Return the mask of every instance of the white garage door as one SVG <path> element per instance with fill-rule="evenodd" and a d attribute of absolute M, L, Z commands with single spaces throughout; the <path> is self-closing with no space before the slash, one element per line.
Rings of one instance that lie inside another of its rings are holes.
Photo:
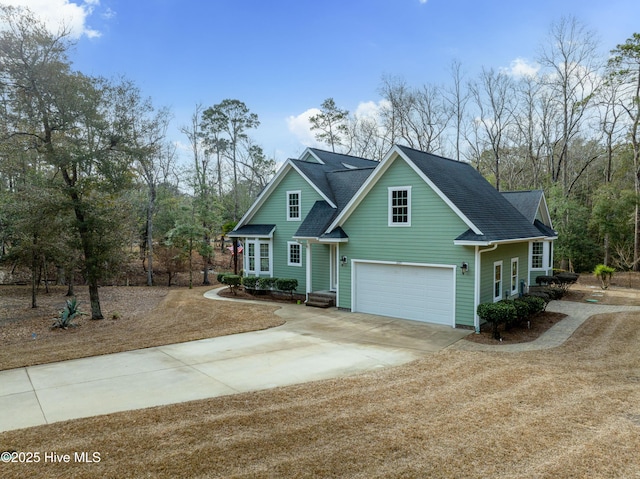
<path fill-rule="evenodd" d="M 454 326 L 454 268 L 427 266 L 416 266 L 376 263 L 354 262 L 354 267 L 352 311 L 381 315 Z"/>

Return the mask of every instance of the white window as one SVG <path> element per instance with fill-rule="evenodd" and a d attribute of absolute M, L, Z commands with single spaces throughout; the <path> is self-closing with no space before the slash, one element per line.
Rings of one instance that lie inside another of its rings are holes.
<path fill-rule="evenodd" d="M 518 294 L 518 286 L 519 262 L 518 258 L 511 258 L 511 295 L 514 295 Z"/>
<path fill-rule="evenodd" d="M 271 270 L 272 259 L 271 256 L 271 244 L 270 240 L 256 239 L 248 239 L 246 242 L 246 252 L 245 265 L 246 273 L 257 276 L 262 275 L 271 275 Z"/>
<path fill-rule="evenodd" d="M 301 221 L 301 191 L 297 191 L 287 191 L 287 221 Z"/>
<path fill-rule="evenodd" d="M 544 269 L 544 242 L 532 242 L 531 266 L 532 269 Z"/>
<path fill-rule="evenodd" d="M 302 266 L 302 261 L 301 252 L 302 252 L 300 243 L 294 242 L 288 242 L 288 266 Z"/>
<path fill-rule="evenodd" d="M 411 186 L 406 187 L 394 187 L 388 189 L 388 226 L 411 226 Z"/>
<path fill-rule="evenodd" d="M 502 299 L 502 292 L 503 262 L 499 261 L 494 263 L 494 279 L 493 283 L 494 287 L 493 291 L 494 303 Z"/>

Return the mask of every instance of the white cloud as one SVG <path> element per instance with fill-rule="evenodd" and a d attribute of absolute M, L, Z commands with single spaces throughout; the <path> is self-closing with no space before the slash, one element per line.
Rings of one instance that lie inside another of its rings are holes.
<path fill-rule="evenodd" d="M 317 108 L 311 108 L 296 116 L 290 116 L 286 119 L 289 131 L 304 145 L 308 147 L 318 147 L 322 145 L 315 139 L 315 135 L 311 130 L 311 125 L 309 121 L 310 117 L 322 112 Z"/>
<path fill-rule="evenodd" d="M 503 68 L 502 71 L 512 76 L 517 77 L 535 77 L 540 69 L 540 65 L 536 63 L 531 63 L 527 60 L 523 58 L 517 58 L 513 60 L 508 68 Z"/>
<path fill-rule="evenodd" d="M 50 30 L 57 31 L 61 25 L 70 31 L 71 35 L 75 38 L 85 35 L 90 38 L 98 37 L 102 34 L 98 31 L 90 28 L 87 24 L 87 19 L 93 12 L 95 7 L 99 6 L 101 0 L 77 0 L 81 3 L 74 3 L 69 0 L 2 0 L 2 4 L 20 7 L 26 7 L 30 10 L 44 22 Z"/>
<path fill-rule="evenodd" d="M 370 101 L 364 102 L 360 102 L 357 107 L 354 113 L 355 117 L 362 120 L 373 120 L 377 122 L 379 120 L 382 108 L 389 106 L 389 102 L 386 100 L 381 100 L 378 102 Z"/>

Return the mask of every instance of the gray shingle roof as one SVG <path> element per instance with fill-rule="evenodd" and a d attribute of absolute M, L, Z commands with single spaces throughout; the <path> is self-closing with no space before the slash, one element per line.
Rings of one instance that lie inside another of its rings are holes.
<path fill-rule="evenodd" d="M 252 237 L 250 236 L 263 237 L 270 236 L 273 232 L 276 227 L 276 224 L 249 224 L 241 227 L 231 232 L 226 235 L 228 237 Z"/>
<path fill-rule="evenodd" d="M 325 201 L 317 201 L 312 208 L 300 226 L 294 236 L 317 238 L 323 236 L 326 230 L 336 216 L 346 205 L 373 171 L 379 162 L 351 156 L 311 149 L 321 160 L 324 164 L 298 160 L 291 160 L 298 169 L 323 192 L 326 197 L 336 205 L 335 209 Z"/>
<path fill-rule="evenodd" d="M 481 235 L 477 234 L 471 229 L 459 236 L 457 240 L 486 242 L 539 237 L 543 236 L 539 230 L 530 222 L 507 200 L 476 170 L 469 164 L 452 160 L 399 145 L 400 149 L 435 185 L 482 233 Z"/>
<path fill-rule="evenodd" d="M 530 190 L 526 191 L 522 191 L 502 192 L 502 195 L 532 223 L 533 223 L 536 218 L 538 210 L 543 194 L 543 190 Z"/>

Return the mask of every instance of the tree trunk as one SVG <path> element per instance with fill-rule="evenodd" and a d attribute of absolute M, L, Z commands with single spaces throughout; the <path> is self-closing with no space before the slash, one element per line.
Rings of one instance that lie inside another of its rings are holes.
<path fill-rule="evenodd" d="M 635 235 L 634 239 L 633 270 L 636 271 L 640 271 L 639 257 L 640 255 L 640 209 L 637 203 L 636 205 L 635 212 Z"/>
<path fill-rule="evenodd" d="M 89 292 L 91 308 L 91 319 L 97 320 L 104 319 L 104 317 L 101 312 L 101 308 L 99 299 L 97 279 L 93 277 L 89 282 Z"/>
<path fill-rule="evenodd" d="M 38 264 L 36 250 L 35 246 L 37 245 L 37 237 L 38 236 L 34 235 L 33 240 L 33 245 L 34 249 L 32 251 L 32 264 L 31 271 L 32 269 L 31 294 L 31 308 L 37 308 L 37 300 L 36 296 L 37 282 L 37 270 Z"/>
<path fill-rule="evenodd" d="M 156 194 L 155 186 L 150 184 L 149 195 L 149 201 L 147 211 L 147 229 L 146 233 L 147 237 L 146 248 L 148 268 L 147 271 L 147 286 L 153 286 L 153 214 L 155 206 Z"/>
<path fill-rule="evenodd" d="M 205 234 L 203 239 L 204 245 L 207 251 L 206 255 L 203 259 L 204 264 L 203 281 L 202 285 L 210 285 L 209 274 L 208 275 L 209 265 L 211 257 L 209 253 L 210 242 L 210 238 L 208 234 Z"/>

